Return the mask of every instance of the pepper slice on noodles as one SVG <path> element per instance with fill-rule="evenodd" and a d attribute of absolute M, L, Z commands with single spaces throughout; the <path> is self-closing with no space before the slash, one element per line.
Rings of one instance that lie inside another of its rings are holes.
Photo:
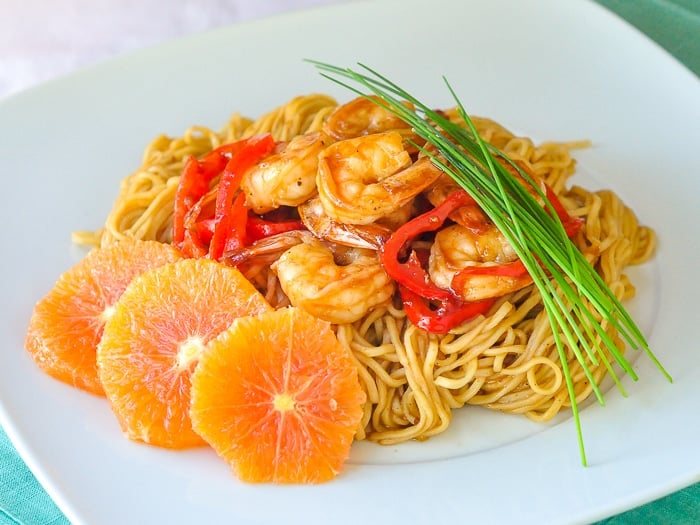
<path fill-rule="evenodd" d="M 461 323 L 488 310 L 494 301 L 490 300 L 471 302 L 464 301 L 448 289 L 441 288 L 431 281 L 416 252 L 412 251 L 405 260 L 401 261 L 406 245 L 421 234 L 439 229 L 445 222 L 451 213 L 462 206 L 475 204 L 473 199 L 465 190 L 457 190 L 436 207 L 416 217 L 399 228 L 381 248 L 380 257 L 385 270 L 398 284 L 404 308 L 408 317 L 416 326 L 433 333 L 444 333 Z M 510 263 L 484 266 L 469 266 L 457 272 L 452 281 L 454 287 L 459 288 L 460 282 L 474 275 L 492 275 L 508 277 L 518 277 L 527 274 L 527 270 L 522 261 L 518 260 Z M 583 220 L 572 218 L 551 189 L 546 186 L 546 196 L 563 225 L 569 237 L 573 236 L 582 226 Z"/>
<path fill-rule="evenodd" d="M 406 245 L 413 239 L 423 233 L 436 230 L 442 226 L 452 212 L 462 206 L 475 203 L 465 190 L 458 190 L 434 208 L 420 215 L 398 228 L 380 249 L 380 258 L 385 270 L 399 285 L 399 289 L 406 313 L 411 322 L 420 328 L 433 333 L 445 333 L 455 326 L 487 310 L 494 301 L 464 302 L 451 291 L 440 287 L 431 281 L 416 252 L 412 250 L 407 259 L 401 263 L 402 253 Z"/>
<path fill-rule="evenodd" d="M 464 302 L 455 296 L 439 302 L 435 305 L 410 289 L 404 286 L 399 286 L 399 290 L 405 311 L 407 316 L 415 326 L 431 333 L 440 334 L 446 333 L 454 327 L 480 314 L 487 312 L 496 299 L 487 299 L 480 301 Z"/>
<path fill-rule="evenodd" d="M 380 259 L 385 270 L 397 283 L 424 298 L 434 300 L 448 300 L 455 297 L 451 291 L 439 287 L 431 281 L 427 273 L 420 263 L 416 254 L 412 251 L 404 262 L 400 260 L 407 244 L 421 234 L 427 232 L 436 230 L 441 227 L 453 211 L 466 204 L 473 203 L 473 199 L 463 190 L 458 190 L 452 194 L 440 204 L 434 208 L 414 218 L 397 229 L 380 249 Z"/>
<path fill-rule="evenodd" d="M 243 141 L 241 149 L 230 158 L 222 174 L 218 186 L 215 211 L 214 230 L 209 249 L 209 257 L 217 261 L 226 250 L 242 247 L 246 244 L 246 226 L 248 211 L 245 205 L 245 194 L 239 192 L 241 181 L 246 170 L 272 151 L 276 143 L 270 134 L 265 134 L 252 137 Z"/>
<path fill-rule="evenodd" d="M 296 230 L 302 230 L 306 229 L 304 223 L 298 219 L 292 219 L 274 220 L 263 218 L 253 214 L 248 217 L 246 228 L 246 233 L 249 240 L 251 242 L 278 234 Z"/>
<path fill-rule="evenodd" d="M 247 169 L 274 149 L 275 142 L 272 136 L 268 133 L 221 146 L 208 153 L 201 159 L 189 157 L 183 169 L 175 196 L 173 216 L 173 244 L 186 256 L 218 259 L 229 246 L 239 246 L 245 242 L 246 223 L 248 211 L 245 206 L 243 194 L 238 192 L 243 175 Z M 216 193 L 215 213 L 213 217 L 204 215 L 205 199 L 209 192 L 212 181 L 221 174 Z"/>
<path fill-rule="evenodd" d="M 244 146 L 241 141 L 220 146 L 209 152 L 200 159 L 197 159 L 193 156 L 188 157 L 180 177 L 175 196 L 173 214 L 173 243 L 176 247 L 180 248 L 186 237 L 186 224 L 185 220 L 188 213 L 205 194 L 209 191 L 210 185 L 214 178 L 220 174 L 232 156 Z"/>

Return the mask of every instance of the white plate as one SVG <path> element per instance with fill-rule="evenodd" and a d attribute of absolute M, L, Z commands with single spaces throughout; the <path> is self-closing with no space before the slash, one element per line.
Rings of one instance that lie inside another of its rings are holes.
<path fill-rule="evenodd" d="M 380 522 L 576 523 L 593 521 L 661 496 L 700 479 L 700 456 L 697 452 L 700 361 L 697 357 L 698 280 L 697 199 L 700 189 L 700 86 L 696 78 L 629 26 L 589 2 L 404 0 L 346 4 L 214 31 L 117 59 L 0 102 L 3 250 L 0 262 L 3 353 L 0 380 L 2 424 L 33 471 L 73 522 L 99 524 L 233 522 L 337 523 Z M 105 401 L 65 386 L 40 373 L 23 349 L 23 336 L 34 302 L 47 292 L 59 274 L 83 254 L 69 243 L 71 230 L 99 227 L 117 192 L 120 179 L 138 166 L 143 146 L 158 133 L 178 134 L 193 123 L 219 127 L 236 109 L 254 117 L 297 94 L 318 91 L 350 98 L 301 61 L 306 57 L 349 66 L 361 61 L 378 69 L 437 107 L 450 103 L 440 77 L 447 75 L 471 113 L 492 116 L 515 130 L 542 139 L 592 139 L 594 147 L 577 155 L 585 176 L 619 192 L 645 223 L 657 228 L 661 241 L 655 262 L 639 270 L 640 298 L 635 305 L 652 346 L 676 380 L 669 385 L 646 358 L 636 361 L 640 382 L 626 381 L 628 400 L 611 390 L 606 408 L 594 405 L 584 411 L 583 422 L 590 467 L 581 467 L 572 422 L 540 427 L 509 416 L 484 415 L 480 409 L 461 410 L 451 433 L 426 443 L 387 448 L 362 444 L 354 448 L 348 471 L 333 482 L 319 486 L 288 487 L 245 485 L 233 478 L 226 465 L 210 451 L 172 452 L 132 443 L 123 438 Z"/>

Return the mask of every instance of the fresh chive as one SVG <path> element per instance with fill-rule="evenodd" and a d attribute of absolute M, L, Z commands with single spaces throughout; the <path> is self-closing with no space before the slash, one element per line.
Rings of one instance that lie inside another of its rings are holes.
<path fill-rule="evenodd" d="M 361 96 L 368 96 L 367 89 L 379 98 L 375 102 L 409 124 L 417 134 L 436 150 L 437 154 L 422 149 L 472 197 L 504 235 L 524 264 L 540 294 L 553 334 L 570 400 L 583 465 L 587 465 L 579 411 L 565 345 L 569 348 L 580 364 L 600 404 L 605 402 L 585 357 L 595 366 L 601 361 L 622 394 L 626 394 L 605 350 L 634 381 L 638 379 L 632 367 L 602 325 L 603 320 L 611 325 L 632 349 L 642 349 L 668 380 L 673 380 L 653 353 L 640 329 L 601 277 L 567 236 L 564 227 L 537 183 L 502 152 L 480 137 L 473 122 L 449 82 L 443 79 L 464 125 L 455 123 L 426 105 L 381 74 L 360 63 L 358 71 L 308 59 L 319 71 L 321 75 Z M 503 159 L 516 169 L 528 188 L 497 160 Z M 401 101 L 410 101 L 415 109 L 407 108 Z M 545 203 L 544 208 L 533 195 L 531 190 Z"/>

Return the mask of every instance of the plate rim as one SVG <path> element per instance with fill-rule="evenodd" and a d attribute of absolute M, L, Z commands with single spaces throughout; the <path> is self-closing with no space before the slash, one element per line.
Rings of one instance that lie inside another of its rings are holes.
<path fill-rule="evenodd" d="M 200 34 L 171 41 L 153 46 L 145 51 L 135 51 L 123 56 L 93 65 L 59 79 L 48 82 L 24 92 L 0 100 L 0 111 L 17 104 L 21 105 L 26 98 L 41 96 L 42 92 L 51 91 L 53 86 L 75 82 L 80 82 L 84 75 L 93 75 L 104 69 L 108 69 L 120 64 L 127 66 L 130 62 L 148 54 L 156 54 L 164 52 L 167 48 L 181 46 L 186 41 L 195 42 L 220 35 L 228 34 L 232 31 L 248 31 L 258 26 L 266 26 L 288 18 L 298 18 L 306 16 L 304 11 L 276 16 L 274 20 L 262 19 L 244 23 L 245 29 L 239 25 L 219 28 Z M 71 514 L 72 503 L 63 499 L 63 491 L 54 483 L 54 479 L 32 451 L 32 447 L 22 435 L 22 431 L 15 426 L 9 415 L 10 411 L 6 405 L 5 400 L 0 397 L 0 420 L 6 432 L 22 457 L 42 483 L 52 497 L 64 511 L 68 510 L 67 515 Z M 354 11 L 360 6 L 365 5 L 360 10 L 369 8 L 369 2 L 358 2 L 314 8 L 315 16 L 334 16 L 325 13 L 345 10 Z M 696 467 L 694 471 L 689 470 L 685 475 L 678 475 L 674 482 L 665 486 L 666 494 L 700 479 L 700 468 Z M 646 45 L 652 43 L 660 51 L 694 78 L 693 74 L 658 45 L 648 40 Z M 632 506 L 648 501 L 646 495 L 632 502 Z M 396 4 L 398 3 L 385 1 L 378 4 Z M 552 2 L 544 1 L 538 5 L 553 4 Z M 657 493 L 654 497 L 661 497 L 664 493 Z M 603 10 L 601 6 L 591 3 Z M 637 31 L 637 36 L 642 35 Z M 57 389 L 48 388 L 52 391 Z"/>

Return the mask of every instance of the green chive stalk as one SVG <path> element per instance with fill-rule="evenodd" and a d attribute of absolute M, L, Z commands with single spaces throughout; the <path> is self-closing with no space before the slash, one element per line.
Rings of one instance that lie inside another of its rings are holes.
<path fill-rule="evenodd" d="M 536 182 L 501 151 L 480 137 L 473 122 L 447 80 L 443 79 L 454 101 L 462 123 L 454 123 L 438 111 L 433 110 L 387 78 L 363 64 L 358 64 L 360 72 L 308 59 L 320 71 L 321 75 L 359 95 L 367 97 L 369 91 L 378 97 L 376 103 L 408 123 L 435 151 L 421 148 L 443 170 L 447 173 L 474 199 L 509 242 L 529 273 L 540 295 L 552 330 L 571 404 L 582 463 L 587 464 L 579 411 L 566 348 L 572 352 L 587 378 L 599 403 L 604 404 L 603 396 L 588 363 L 595 365 L 602 363 L 622 394 L 626 395 L 608 355 L 634 380 L 638 378 L 631 365 L 605 329 L 604 323 L 613 327 L 633 350 L 642 350 L 671 382 L 671 377 L 653 353 L 640 329 L 601 277 L 567 236 L 565 229 L 552 206 Z M 498 159 L 505 161 L 519 174 L 519 178 L 513 175 Z M 408 108 L 402 101 L 410 101 L 415 109 Z"/>

